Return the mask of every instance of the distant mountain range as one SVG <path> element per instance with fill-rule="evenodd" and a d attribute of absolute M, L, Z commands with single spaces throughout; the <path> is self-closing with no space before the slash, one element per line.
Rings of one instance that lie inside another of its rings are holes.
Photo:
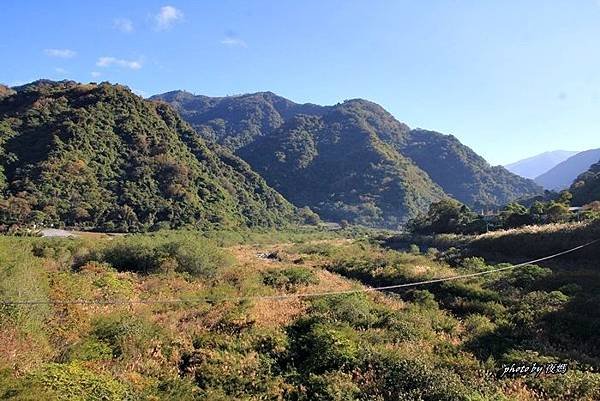
<path fill-rule="evenodd" d="M 510 164 L 505 165 L 505 168 L 510 171 L 523 177 L 533 179 L 548 171 L 558 164 L 579 152 L 578 151 L 556 150 L 542 153 Z"/>
<path fill-rule="evenodd" d="M 123 86 L 107 84 L 80 84 L 69 81 L 40 81 L 16 88 L 17 92 L 0 88 L 7 95 L 0 97 L 0 185 L 3 195 L 0 205 L 2 224 L 38 223 L 46 226 L 63 224 L 109 230 L 136 231 L 160 228 L 192 227 L 196 228 L 258 226 L 271 226 L 284 224 L 295 219 L 295 208 L 271 187 L 243 161 L 221 146 L 207 142 L 182 120 L 173 108 L 165 104 L 144 100 Z"/>
<path fill-rule="evenodd" d="M 299 220 L 297 207 L 308 206 L 326 220 L 350 222 L 379 227 L 395 228 L 427 209 L 430 203 L 449 196 L 476 208 L 497 207 L 516 199 L 540 194 L 543 190 L 532 181 L 511 173 L 501 166 L 493 167 L 453 136 L 420 129 L 410 129 L 377 104 L 357 98 L 331 106 L 298 104 L 269 92 L 216 98 L 176 91 L 152 97 L 152 101 L 141 99 L 124 86 L 41 80 L 17 87 L 0 86 L 0 187 L 3 193 L 0 208 L 2 222 L 76 225 L 108 230 L 135 231 L 164 227 L 216 227 L 273 226 Z"/>
<path fill-rule="evenodd" d="M 485 160 L 452 136 L 425 130 L 412 130 L 377 104 L 357 98 L 330 107 L 311 104 L 298 104 L 269 92 L 217 98 L 193 95 L 181 90 L 151 97 L 155 100 L 168 102 L 204 137 L 227 147 L 245 160 L 276 189 L 297 206 L 309 206 L 324 218 L 337 221 L 344 220 L 370 225 L 394 227 L 425 209 L 430 202 L 449 195 L 475 208 L 496 207 L 515 199 L 541 193 L 542 189 L 532 181 L 511 173 L 501 166 L 492 167 Z"/>
<path fill-rule="evenodd" d="M 586 151 L 580 152 L 572 156 L 558 164 L 546 172 L 535 178 L 535 182 L 547 189 L 554 190 L 561 190 L 569 188 L 570 186 L 577 177 L 589 169 L 591 165 L 600 161 L 600 149 L 592 149 Z"/>

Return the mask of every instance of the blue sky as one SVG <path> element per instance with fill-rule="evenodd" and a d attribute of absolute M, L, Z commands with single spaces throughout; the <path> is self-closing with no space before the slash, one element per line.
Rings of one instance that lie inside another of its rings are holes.
<path fill-rule="evenodd" d="M 32 1 L 3 0 L 0 30 L 0 50 L 4 55 L 0 68 L 0 82 L 13 85 L 41 78 L 120 82 L 145 96 L 176 89 L 217 96 L 269 90 L 296 101 L 330 105 L 357 96 L 379 103 L 408 125 L 451 133 L 494 164 L 506 163 L 551 149 L 581 150 L 600 146 L 600 0 L 559 1 L 275 1 Z"/>

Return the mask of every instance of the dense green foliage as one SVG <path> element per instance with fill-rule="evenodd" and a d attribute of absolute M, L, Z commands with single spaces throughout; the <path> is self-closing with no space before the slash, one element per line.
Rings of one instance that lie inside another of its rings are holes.
<path fill-rule="evenodd" d="M 430 201 L 439 198 L 440 188 L 448 195 L 472 207 L 489 207 L 502 205 L 519 197 L 537 194 L 542 190 L 531 181 L 517 176 L 500 167 L 493 167 L 454 137 L 423 130 L 413 130 L 398 121 L 381 107 L 368 101 L 357 99 L 333 106 L 299 105 L 268 92 L 220 98 L 213 98 L 175 91 L 153 97 L 170 103 L 203 135 L 227 146 L 247 161 L 272 185 L 298 206 L 309 206 L 324 218 L 340 222 L 344 220 L 368 225 L 393 227 L 425 209 Z"/>
<path fill-rule="evenodd" d="M 539 200 L 533 201 L 529 207 L 513 202 L 509 203 L 497 214 L 480 215 L 472 211 L 465 205 L 452 199 L 445 199 L 431 204 L 427 213 L 412 219 L 407 225 L 408 230 L 415 234 L 480 234 L 486 232 L 520 227 L 530 225 L 541 225 L 555 223 L 577 222 L 591 220 L 600 219 L 600 207 L 595 203 L 588 204 L 580 211 L 574 213 L 570 209 L 570 203 L 573 195 L 568 191 L 563 191 L 545 202 Z"/>
<path fill-rule="evenodd" d="M 257 137 L 268 135 L 274 130 L 280 127 L 288 119 L 298 114 L 313 114 L 318 115 L 324 112 L 322 107 L 309 104 L 300 105 L 269 92 L 261 92 L 253 94 L 224 97 L 211 97 L 193 94 L 183 91 L 173 91 L 151 97 L 151 99 L 165 101 L 172 105 L 189 124 L 200 134 L 234 151 L 253 142 Z"/>
<path fill-rule="evenodd" d="M 279 400 L 283 401 L 342 400 L 506 401 L 513 399 L 592 401 L 600 397 L 600 355 L 596 345 L 598 298 L 594 293 L 600 278 L 592 266 L 531 266 L 497 275 L 435 285 L 394 294 L 362 293 L 293 299 L 272 299 L 273 295 L 363 288 L 344 276 L 370 284 L 395 284 L 490 269 L 481 257 L 454 258 L 453 266 L 446 264 L 448 254 L 431 251 L 427 255 L 386 250 L 367 240 L 324 240 L 320 232 L 295 238 L 301 243 L 286 242 L 298 233 L 280 233 L 284 243 L 260 233 L 250 235 L 252 245 L 232 242 L 227 249 L 219 247 L 202 233 L 163 232 L 112 239 L 52 239 L 0 237 L 0 299 L 53 300 L 56 304 L 28 306 L 6 305 L 0 306 L 0 400 L 142 400 Z M 568 362 L 567 374 L 498 378 L 503 363 L 534 362 Z M 183 254 L 192 267 L 199 260 L 210 274 L 195 274 L 190 269 L 166 268 Z M 93 304 L 97 302 L 129 300 L 132 304 Z M 257 251 L 273 253 L 278 257 L 266 259 L 257 255 Z M 182 303 L 153 303 L 178 298 L 186 300 Z"/>
<path fill-rule="evenodd" d="M 593 202 L 600 201 L 600 161 L 591 166 L 588 171 L 585 172 L 578 176 L 571 186 L 570 190 L 573 195 L 573 203 L 579 205 L 589 204 Z"/>
<path fill-rule="evenodd" d="M 504 205 L 518 198 L 530 196 L 540 193 L 541 189 L 531 180 L 515 175 L 501 166 L 491 166 L 480 156 L 453 136 L 425 130 L 412 130 L 403 144 L 397 145 L 402 153 L 411 159 L 430 176 L 432 180 L 442 187 L 448 195 L 473 208 L 478 209 Z"/>
<path fill-rule="evenodd" d="M 324 219 L 339 222 L 343 220 L 365 225 L 395 228 L 433 201 L 443 196 L 442 190 L 411 162 L 380 140 L 368 123 L 371 114 L 366 112 L 361 102 L 348 101 L 323 117 L 307 116 L 296 116 L 271 135 L 262 137 L 237 152 L 244 159 L 275 188 L 293 203 L 299 206 L 308 206 Z"/>
<path fill-rule="evenodd" d="M 40 82 L 21 87 L 17 93 L 0 100 L 0 188 L 3 193 L 1 209 L 2 223 L 6 225 L 29 223 L 77 226 L 119 231 L 140 231 L 157 228 L 189 226 L 195 227 L 273 225 L 289 221 L 293 213 L 292 207 L 241 160 L 219 146 L 206 144 L 168 105 L 143 100 L 124 87 L 105 83 L 84 85 L 71 82 Z"/>

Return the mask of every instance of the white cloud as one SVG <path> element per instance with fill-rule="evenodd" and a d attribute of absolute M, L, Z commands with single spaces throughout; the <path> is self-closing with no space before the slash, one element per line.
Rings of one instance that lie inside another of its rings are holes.
<path fill-rule="evenodd" d="M 76 52 L 72 50 L 68 49 L 44 49 L 44 53 L 48 56 L 52 57 L 67 58 L 71 58 L 75 56 Z"/>
<path fill-rule="evenodd" d="M 91 74 L 92 77 L 96 78 L 101 76 L 102 75 L 101 73 L 96 71 L 92 71 Z"/>
<path fill-rule="evenodd" d="M 106 67 L 117 66 L 134 70 L 142 69 L 142 65 L 141 61 L 130 60 L 118 59 L 119 58 L 104 56 L 106 57 L 100 57 L 97 62 L 96 65 L 100 67 Z"/>
<path fill-rule="evenodd" d="M 55 67 L 55 72 L 59 74 L 63 75 L 68 73 L 68 71 L 63 68 L 57 67 L 56 69 Z"/>
<path fill-rule="evenodd" d="M 182 20 L 184 15 L 182 11 L 172 6 L 169 5 L 161 7 L 161 8 L 159 13 L 155 15 L 156 26 L 158 30 L 162 30 L 169 29 L 172 25 L 181 20 Z"/>
<path fill-rule="evenodd" d="M 113 27 L 124 33 L 130 33 L 134 31 L 134 28 L 133 23 L 130 19 L 126 18 L 118 18 L 113 20 Z"/>
<path fill-rule="evenodd" d="M 221 40 L 221 42 L 220 43 L 226 46 L 233 47 L 242 47 L 246 48 L 247 46 L 246 42 L 241 39 L 233 37 L 226 37 L 225 39 Z"/>

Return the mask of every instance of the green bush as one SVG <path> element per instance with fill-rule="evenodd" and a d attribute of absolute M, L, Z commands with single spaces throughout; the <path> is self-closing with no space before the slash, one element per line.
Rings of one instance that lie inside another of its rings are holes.
<path fill-rule="evenodd" d="M 417 360 L 405 358 L 390 352 L 372 354 L 364 363 L 363 374 L 365 399 L 376 399 L 384 401 L 408 401 L 417 400 L 440 401 L 467 401 L 483 398 L 474 390 L 470 390 L 461 383 L 460 376 L 446 369 L 435 368 Z"/>
<path fill-rule="evenodd" d="M 369 300 L 366 295 L 358 293 L 359 294 L 336 295 L 316 298 L 311 301 L 311 307 L 310 312 L 314 315 L 319 316 L 333 323 L 345 323 L 355 328 L 366 328 L 376 325 L 381 319 L 376 310 L 373 302 Z"/>
<path fill-rule="evenodd" d="M 353 401 L 358 399 L 361 392 L 359 387 L 352 380 L 352 375 L 340 372 L 332 372 L 319 375 L 310 374 L 306 383 L 307 390 L 306 399 L 312 401 Z"/>
<path fill-rule="evenodd" d="M 125 385 L 114 379 L 106 374 L 93 372 L 85 367 L 81 364 L 74 362 L 67 364 L 48 364 L 33 372 L 31 376 L 34 383 L 39 383 L 53 392 L 57 394 L 57 400 L 63 401 L 121 401 L 127 398 L 130 393 Z"/>
<path fill-rule="evenodd" d="M 22 377 L 18 378 L 13 376 L 13 372 L 9 369 L 0 370 L 0 400 L 21 401 L 55 401 L 59 397 L 50 389 L 45 387 L 40 383 L 33 382 L 29 377 Z"/>
<path fill-rule="evenodd" d="M 71 361 L 79 360 L 83 361 L 104 360 L 111 360 L 113 357 L 113 346 L 107 342 L 101 341 L 95 338 L 88 338 L 74 345 L 68 350 L 68 360 Z"/>
<path fill-rule="evenodd" d="M 288 291 L 295 291 L 300 286 L 318 283 L 318 280 L 313 271 L 307 268 L 299 267 L 290 267 L 283 269 L 271 269 L 263 273 L 263 283 L 270 286 Z"/>
<path fill-rule="evenodd" d="M 471 314 L 465 319 L 464 324 L 465 330 L 469 336 L 478 336 L 486 334 L 492 332 L 496 327 L 489 318 L 483 315 L 477 314 Z"/>
<path fill-rule="evenodd" d="M 92 323 L 92 335 L 99 343 L 89 345 L 95 347 L 95 352 L 106 352 L 107 345 L 111 351 L 113 357 L 121 357 L 128 351 L 132 351 L 131 347 L 138 350 L 146 348 L 151 339 L 160 339 L 164 335 L 161 329 L 147 321 L 137 316 L 119 313 L 113 314 L 96 318 Z"/>
<path fill-rule="evenodd" d="M 529 290 L 534 287 L 537 282 L 551 275 L 552 274 L 552 270 L 535 265 L 529 265 L 510 271 L 506 278 L 506 281 L 513 286 L 521 288 L 525 290 Z"/>
<path fill-rule="evenodd" d="M 149 236 L 131 236 L 114 240 L 104 248 L 94 253 L 92 257 L 101 262 L 105 262 L 122 271 L 132 271 L 142 273 L 153 273 L 166 270 L 172 270 L 189 273 L 194 276 L 208 278 L 213 276 L 217 269 L 228 266 L 231 262 L 231 256 L 216 246 L 212 241 L 198 237 L 181 235 L 172 237 Z"/>
<path fill-rule="evenodd" d="M 298 320 L 289 330 L 290 340 L 290 352 L 295 365 L 300 370 L 317 374 L 328 371 L 349 369 L 357 362 L 360 352 L 357 332 L 348 325 L 325 323 L 310 318 Z"/>

